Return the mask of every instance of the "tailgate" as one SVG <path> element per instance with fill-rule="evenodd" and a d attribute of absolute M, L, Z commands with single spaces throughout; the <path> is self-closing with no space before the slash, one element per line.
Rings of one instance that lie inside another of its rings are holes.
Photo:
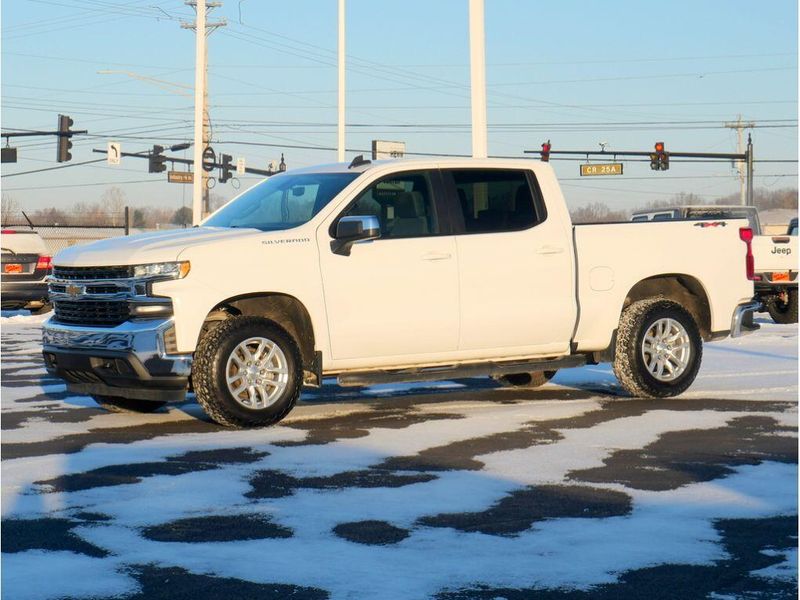
<path fill-rule="evenodd" d="M 769 236 L 763 235 L 754 237 L 752 244 L 755 266 L 755 272 L 763 275 L 767 281 L 778 284 L 796 281 L 797 276 L 798 236 Z"/>

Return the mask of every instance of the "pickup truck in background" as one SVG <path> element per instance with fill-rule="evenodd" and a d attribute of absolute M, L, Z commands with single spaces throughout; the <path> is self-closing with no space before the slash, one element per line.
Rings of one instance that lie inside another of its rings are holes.
<path fill-rule="evenodd" d="M 658 210 L 640 211 L 632 213 L 631 220 L 635 222 L 673 220 L 677 219 L 694 220 L 726 220 L 746 217 L 753 231 L 752 250 L 754 256 L 755 286 L 756 298 L 762 305 L 760 312 L 767 311 L 774 321 L 782 324 L 797 323 L 798 319 L 797 281 L 798 271 L 798 246 L 796 234 L 796 219 L 794 219 L 794 236 L 791 223 L 785 236 L 763 235 L 757 208 L 752 206 L 730 205 L 694 205 L 692 206 L 666 207 Z"/>
<path fill-rule="evenodd" d="M 724 227 L 702 222 L 625 223 L 573 226 L 555 174 L 549 164 L 523 160 L 469 159 L 366 161 L 358 157 L 351 162 L 299 169 L 269 178 L 236 197 L 195 228 L 110 239 L 67 249 L 57 255 L 49 292 L 56 311 L 43 327 L 43 353 L 48 370 L 66 380 L 72 392 L 90 394 L 109 410 L 153 410 L 167 401 L 181 401 L 189 388 L 210 417 L 222 425 L 241 427 L 267 425 L 281 420 L 294 406 L 303 385 L 320 386 L 324 377 L 337 377 L 342 386 L 490 375 L 509 385 L 540 386 L 558 369 L 610 361 L 623 388 L 638 398 L 678 396 L 692 384 L 700 366 L 703 342 L 754 332 L 752 233 L 746 220 L 724 220 Z"/>

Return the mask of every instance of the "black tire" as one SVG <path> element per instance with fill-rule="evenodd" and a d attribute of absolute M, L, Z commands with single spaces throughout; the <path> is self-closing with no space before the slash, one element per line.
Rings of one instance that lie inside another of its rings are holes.
<path fill-rule="evenodd" d="M 41 307 L 33 309 L 29 309 L 32 315 L 38 315 L 46 313 L 53 309 L 52 304 L 48 303 L 44 303 Z"/>
<path fill-rule="evenodd" d="M 94 395 L 91 397 L 103 408 L 109 412 L 120 413 L 128 412 L 143 413 L 151 413 L 157 411 L 168 403 L 161 401 L 157 401 L 133 399 L 112 396 Z"/>
<path fill-rule="evenodd" d="M 797 289 L 792 289 L 787 292 L 789 300 L 785 302 L 781 300 L 780 296 L 775 295 L 768 298 L 765 304 L 768 311 L 774 322 L 778 324 L 793 324 L 798 322 L 798 300 Z"/>
<path fill-rule="evenodd" d="M 661 298 L 652 298 L 634 302 L 625 309 L 621 316 L 617 335 L 613 368 L 615 375 L 625 390 L 635 397 L 654 398 L 672 397 L 683 393 L 693 382 L 697 375 L 702 359 L 702 341 L 698 327 L 690 313 L 677 303 Z M 645 334 L 656 321 L 665 318 L 673 319 L 681 325 L 688 336 L 689 348 L 689 356 L 685 369 L 680 375 L 669 381 L 658 380 L 647 368 L 642 350 Z"/>
<path fill-rule="evenodd" d="M 537 371 L 511 374 L 494 377 L 494 379 L 503 385 L 508 387 L 535 388 L 543 386 L 555 376 L 557 370 L 550 370 L 548 371 Z"/>
<path fill-rule="evenodd" d="M 302 385 L 302 363 L 297 343 L 284 329 L 274 322 L 264 318 L 247 316 L 227 319 L 204 335 L 195 351 L 192 369 L 192 381 L 197 401 L 212 420 L 223 426 L 239 428 L 268 426 L 281 420 L 291 411 L 299 397 Z M 279 347 L 287 361 L 288 377 L 286 388 L 270 405 L 258 409 L 246 407 L 233 397 L 226 380 L 226 367 L 228 359 L 240 343 L 252 337 L 264 337 Z"/>

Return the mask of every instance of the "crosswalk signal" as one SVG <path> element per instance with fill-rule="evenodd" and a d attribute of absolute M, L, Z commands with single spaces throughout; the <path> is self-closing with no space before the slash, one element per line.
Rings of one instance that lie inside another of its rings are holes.
<path fill-rule="evenodd" d="M 232 178 L 233 165 L 232 164 L 232 155 L 222 154 L 220 156 L 220 170 L 219 183 L 225 183 Z"/>
<path fill-rule="evenodd" d="M 71 128 L 74 122 L 69 116 L 63 115 L 58 115 L 58 134 L 57 157 L 57 162 L 67 162 L 71 160 L 72 156 L 70 151 L 72 147 L 71 137 L 72 133 Z"/>
<path fill-rule="evenodd" d="M 164 150 L 163 146 L 158 145 L 154 145 L 149 157 L 148 173 L 158 173 L 166 171 L 167 168 L 166 163 L 167 159 L 163 154 Z"/>

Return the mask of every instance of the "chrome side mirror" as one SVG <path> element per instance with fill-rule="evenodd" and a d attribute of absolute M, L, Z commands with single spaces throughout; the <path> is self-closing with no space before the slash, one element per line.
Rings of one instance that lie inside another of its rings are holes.
<path fill-rule="evenodd" d="M 357 242 L 373 240 L 381 237 L 380 222 L 376 216 L 344 216 L 337 223 L 335 239 L 331 243 L 331 248 L 334 253 L 345 256 L 349 256 L 353 244 Z"/>

